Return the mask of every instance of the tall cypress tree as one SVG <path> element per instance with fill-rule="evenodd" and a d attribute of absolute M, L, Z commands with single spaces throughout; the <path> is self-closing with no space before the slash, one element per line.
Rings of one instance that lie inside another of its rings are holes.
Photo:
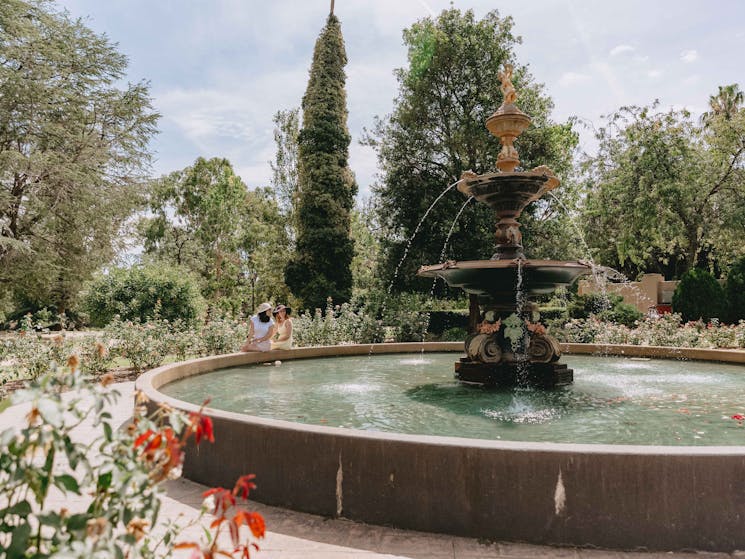
<path fill-rule="evenodd" d="M 348 166 L 350 135 L 347 128 L 347 116 L 344 67 L 347 61 L 339 20 L 331 13 L 315 45 L 309 81 L 302 103 L 303 123 L 298 136 L 298 177 L 297 236 L 296 253 L 285 269 L 285 279 L 293 294 L 300 299 L 306 308 L 324 307 L 328 296 L 336 302 L 348 301 L 351 296 L 352 280 L 351 264 L 354 253 L 353 242 L 350 237 L 350 216 L 357 188 L 353 175 Z"/>

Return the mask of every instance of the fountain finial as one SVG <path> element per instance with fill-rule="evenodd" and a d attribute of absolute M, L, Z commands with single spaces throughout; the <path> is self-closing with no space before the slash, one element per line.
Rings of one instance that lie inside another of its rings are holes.
<path fill-rule="evenodd" d="M 514 67 L 510 64 L 506 63 L 503 70 L 497 74 L 501 82 L 501 89 L 503 96 L 503 102 L 494 114 L 487 119 L 486 126 L 493 135 L 499 138 L 503 148 L 497 156 L 497 168 L 503 172 L 513 172 L 520 163 L 519 155 L 513 144 L 517 137 L 529 127 L 531 121 L 530 117 L 515 106 L 517 95 L 515 88 L 511 80 Z"/>
<path fill-rule="evenodd" d="M 517 93 L 511 81 L 513 70 L 513 66 L 508 63 L 504 65 L 504 70 L 498 73 L 498 76 L 501 81 L 501 89 L 503 96 L 503 104 L 514 104 L 517 98 Z"/>

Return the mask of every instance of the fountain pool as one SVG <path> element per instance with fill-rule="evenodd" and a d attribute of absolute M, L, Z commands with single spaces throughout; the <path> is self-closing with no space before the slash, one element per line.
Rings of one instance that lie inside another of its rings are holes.
<path fill-rule="evenodd" d="M 570 356 L 564 360 L 575 372 L 575 385 L 546 390 L 533 388 L 489 389 L 468 386 L 453 380 L 451 353 L 415 353 L 287 361 L 278 366 L 255 365 L 225 369 L 167 384 L 161 391 L 170 396 L 196 404 L 211 396 L 213 408 L 273 419 L 326 426 L 401 433 L 518 441 L 655 445 L 745 445 L 745 426 L 730 416 L 745 413 L 745 376 L 741 367 L 703 362 L 616 357 Z"/>
<path fill-rule="evenodd" d="M 321 347 L 276 352 L 217 356 L 167 365 L 139 376 L 135 386 L 149 398 L 151 408 L 163 404 L 192 412 L 200 407 L 181 398 L 201 402 L 220 383 L 211 371 L 243 368 L 236 379 L 226 381 L 242 406 L 236 412 L 220 409 L 219 396 L 206 411 L 214 419 L 215 444 L 187 445 L 183 476 L 206 485 L 230 487 L 241 474 L 255 473 L 259 487 L 251 495 L 257 501 L 311 513 L 409 529 L 497 540 L 628 549 L 732 551 L 745 548 L 745 445 L 737 446 L 745 431 L 733 418 L 741 391 L 737 371 L 731 365 L 672 361 L 621 360 L 564 355 L 578 371 L 574 386 L 557 388 L 544 394 L 462 387 L 452 384 L 452 364 L 464 348 L 458 342 Z M 366 403 L 380 396 L 375 377 L 365 382 L 341 371 L 333 383 L 315 383 L 307 372 L 315 367 L 333 378 L 329 356 L 344 364 L 389 363 L 389 382 L 399 386 L 394 407 L 377 411 Z M 621 346 L 602 349 L 639 356 L 673 357 L 682 355 L 745 364 L 745 352 Z M 466 421 L 474 431 L 452 436 L 384 431 L 380 420 L 413 409 L 416 433 L 456 432 L 458 428 L 433 424 Z M 596 440 L 635 440 L 637 444 L 542 442 L 541 430 L 557 440 L 586 440 L 593 422 L 604 423 L 610 433 Z M 190 377 L 205 383 L 193 397 L 167 395 Z M 642 419 L 665 413 L 650 437 L 640 437 Z M 475 438 L 475 424 L 502 429 L 501 438 Z M 343 428 L 350 416 L 336 417 L 332 410 L 346 407 L 360 417 L 355 428 Z M 285 403 L 271 409 L 268 386 L 285 393 Z M 524 401 L 490 408 L 494 401 L 518 395 Z M 576 353 L 601 349 L 574 344 L 561 349 Z M 325 392 L 326 410 L 308 405 Z M 478 401 L 475 406 L 456 401 L 458 392 Z M 663 374 L 644 372 L 651 365 L 670 368 Z M 569 425 L 587 413 L 584 427 L 575 429 Z M 628 407 L 630 413 L 619 423 L 615 413 Z M 260 365 L 267 359 L 283 361 L 280 367 Z M 614 373 L 595 369 L 597 362 L 616 369 Z M 700 393 L 709 382 L 717 386 L 712 393 Z M 533 413 L 536 409 L 553 410 L 547 416 Z M 666 437 L 667 445 L 653 444 Z"/>

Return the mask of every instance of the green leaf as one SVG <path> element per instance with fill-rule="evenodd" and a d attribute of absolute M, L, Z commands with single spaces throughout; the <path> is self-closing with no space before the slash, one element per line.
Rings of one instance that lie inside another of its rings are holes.
<path fill-rule="evenodd" d="M 113 438 L 112 428 L 111 426 L 108 422 L 104 422 L 103 425 L 104 433 L 106 441 L 112 442 Z"/>
<path fill-rule="evenodd" d="M 89 515 L 82 513 L 80 514 L 71 515 L 67 520 L 66 524 L 69 531 L 78 531 L 83 530 L 86 528 Z"/>
<path fill-rule="evenodd" d="M 42 470 L 43 474 L 38 477 L 39 484 L 35 487 L 32 487 L 39 503 L 42 504 L 48 493 L 49 486 L 52 479 L 52 471 L 54 462 L 55 451 L 53 447 L 48 453 Z"/>
<path fill-rule="evenodd" d="M 0 514 L 0 516 L 13 515 L 17 515 L 22 517 L 26 517 L 31 513 L 32 509 L 30 503 L 26 500 L 18 502 L 14 505 L 3 510 Z"/>
<path fill-rule="evenodd" d="M 40 524 L 57 528 L 61 527 L 61 518 L 59 514 L 54 512 L 46 514 L 41 514 L 37 515 Z"/>
<path fill-rule="evenodd" d="M 16 527 L 13 531 L 10 545 L 7 550 L 7 559 L 20 559 L 25 557 L 29 542 L 31 532 L 31 528 L 29 524 L 25 523 Z"/>
<path fill-rule="evenodd" d="M 112 479 L 112 472 L 106 472 L 99 475 L 97 483 L 97 487 L 98 491 L 104 491 L 108 489 L 111 485 Z"/>
<path fill-rule="evenodd" d="M 67 492 L 71 492 L 80 495 L 80 491 L 78 481 L 73 476 L 66 474 L 55 477 L 55 485 L 61 489 Z"/>
<path fill-rule="evenodd" d="M 72 441 L 69 436 L 64 436 L 63 440 L 66 456 L 70 466 L 73 470 L 77 469 L 80 459 L 80 455 L 75 445 Z"/>

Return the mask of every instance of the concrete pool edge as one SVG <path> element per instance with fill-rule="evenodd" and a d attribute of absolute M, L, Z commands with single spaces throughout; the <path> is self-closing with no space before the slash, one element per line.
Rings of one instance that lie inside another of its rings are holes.
<path fill-rule="evenodd" d="M 258 501 L 307 512 L 403 528 L 472 537 L 549 544 L 635 549 L 732 551 L 745 548 L 745 447 L 671 447 L 508 442 L 358 431 L 264 419 L 209 409 L 215 425 L 215 445 L 188 446 L 184 476 L 207 485 L 229 486 L 243 473 L 256 473 L 259 487 L 252 496 Z M 156 389 L 170 381 L 215 369 L 268 361 L 344 355 L 462 351 L 462 342 L 318 347 L 258 354 L 230 354 L 168 365 L 143 374 L 135 384 L 155 405 L 162 403 L 192 411 L 197 407 L 165 396 Z M 680 348 L 644 348 L 645 354 L 634 353 L 635 346 L 564 345 L 566 353 L 594 353 L 649 357 L 693 358 Z M 698 358 L 735 363 L 745 363 L 745 351 L 693 350 L 706 352 Z"/>

